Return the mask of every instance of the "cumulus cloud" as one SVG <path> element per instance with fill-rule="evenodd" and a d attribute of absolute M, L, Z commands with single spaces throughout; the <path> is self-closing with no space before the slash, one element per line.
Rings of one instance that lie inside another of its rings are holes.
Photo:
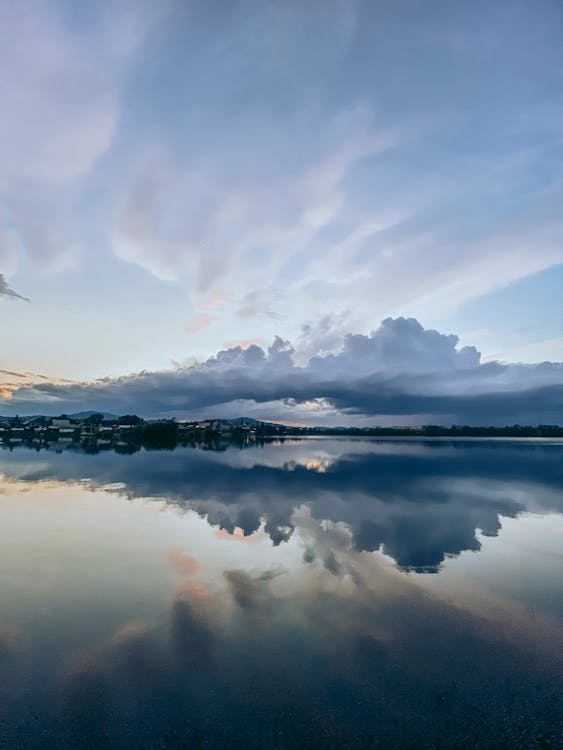
<path fill-rule="evenodd" d="M 470 369 L 480 366 L 480 353 L 473 347 L 456 348 L 460 340 L 454 335 L 445 335 L 433 330 L 426 330 L 416 319 L 386 318 L 376 331 L 367 336 L 360 334 L 349 334 L 344 337 L 344 345 L 341 353 L 311 358 L 310 367 L 326 377 L 337 376 L 344 376 L 351 371 L 357 375 L 368 375 L 375 372 L 402 373 L 408 372 L 429 373 Z"/>
<path fill-rule="evenodd" d="M 44 408 L 50 411 L 77 411 L 90 408 L 123 413 L 137 410 L 147 416 L 164 415 L 180 416 L 237 402 L 243 410 L 245 404 L 270 404 L 273 419 L 282 401 L 285 405 L 314 404 L 348 416 L 352 423 L 355 417 L 381 418 L 396 415 L 411 415 L 414 422 L 434 420 L 440 423 L 460 422 L 485 424 L 522 422 L 541 423 L 563 421 L 563 363 L 544 363 L 533 366 L 492 363 L 480 364 L 480 353 L 473 347 L 459 347 L 457 337 L 425 329 L 415 319 L 387 319 L 371 334 L 345 335 L 340 353 L 314 357 L 304 366 L 297 366 L 292 344 L 277 336 L 267 350 L 255 344 L 224 349 L 201 364 L 160 372 L 147 372 L 115 379 L 106 379 L 84 384 L 39 384 L 18 389 L 12 393 L 11 406 L 20 410 Z"/>
<path fill-rule="evenodd" d="M 296 358 L 299 363 L 306 363 L 312 356 L 323 355 L 339 350 L 348 331 L 352 328 L 350 312 L 346 310 L 340 314 L 324 315 L 313 323 L 308 322 L 302 325 L 300 335 L 296 345 Z"/>

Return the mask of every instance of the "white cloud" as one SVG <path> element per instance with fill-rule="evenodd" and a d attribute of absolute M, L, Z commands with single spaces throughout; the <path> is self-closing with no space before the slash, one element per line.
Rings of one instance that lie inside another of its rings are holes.
<path fill-rule="evenodd" d="M 399 140 L 397 134 L 379 130 L 370 109 L 364 107 L 341 112 L 327 120 L 321 112 L 312 111 L 290 119 L 287 127 L 297 129 L 296 137 L 303 141 L 303 153 L 295 154 L 278 122 L 260 120 L 253 122 L 256 112 L 231 123 L 225 111 L 229 132 L 215 128 L 196 149 L 193 142 L 161 144 L 145 143 L 126 166 L 130 173 L 116 198 L 121 207 L 113 241 L 114 250 L 121 259 L 138 264 L 162 279 L 189 279 L 192 292 L 211 292 L 226 284 L 236 289 L 242 284 L 245 295 L 264 294 L 276 285 L 275 280 L 293 264 L 299 276 L 303 271 L 309 245 L 319 232 L 333 220 L 342 208 L 344 180 L 359 162 L 395 146 Z M 249 307 L 243 299 L 242 312 Z"/>
<path fill-rule="evenodd" d="M 433 330 L 425 330 L 417 320 L 401 318 L 395 319 L 388 318 L 384 320 L 379 328 L 368 336 L 360 334 L 346 334 L 343 347 L 340 353 L 314 357 L 309 366 L 321 376 L 326 378 L 348 377 L 352 372 L 356 378 L 378 372 L 391 373 L 426 373 L 473 369 L 480 365 L 480 353 L 473 347 L 456 348 L 460 339 L 454 335 L 445 335 Z"/>

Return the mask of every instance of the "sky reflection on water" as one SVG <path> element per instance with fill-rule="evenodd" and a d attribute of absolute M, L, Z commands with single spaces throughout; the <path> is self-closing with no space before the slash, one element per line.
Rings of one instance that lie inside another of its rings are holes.
<path fill-rule="evenodd" d="M 504 442 L 486 443 L 307 440 L 217 452 L 188 449 L 130 455 L 5 451 L 0 456 L 0 602 L 0 747 L 296 747 L 487 747 L 556 748 L 561 730 L 563 583 L 563 445 Z"/>

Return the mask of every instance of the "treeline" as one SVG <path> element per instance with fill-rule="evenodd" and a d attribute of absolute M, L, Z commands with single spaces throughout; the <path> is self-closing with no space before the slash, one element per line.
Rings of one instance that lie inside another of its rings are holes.
<path fill-rule="evenodd" d="M 300 427 L 248 419 L 214 419 L 199 421 L 179 421 L 173 419 L 145 420 L 133 414 L 107 418 L 101 413 L 91 413 L 84 417 L 63 414 L 58 417 L 0 417 L 0 444 L 11 446 L 22 444 L 38 448 L 45 447 L 56 449 L 74 445 L 92 452 L 110 449 L 123 453 L 133 453 L 143 448 L 150 450 L 172 450 L 178 445 L 190 445 L 220 449 L 233 444 L 245 445 L 289 437 L 333 436 L 420 438 L 563 438 L 563 427 L 558 425 L 529 425 L 483 426 L 455 425 L 448 427 L 437 425 L 426 425 L 418 427 Z"/>
<path fill-rule="evenodd" d="M 563 427 L 556 425 L 541 425 L 535 426 L 514 424 L 505 426 L 482 426 L 456 425 L 449 427 L 437 425 L 425 425 L 417 428 L 407 427 L 390 427 L 350 428 L 330 430 L 330 434 L 339 434 L 388 437 L 487 437 L 538 438 L 563 437 Z M 328 430 L 311 430 L 316 434 L 326 434 Z"/>
<path fill-rule="evenodd" d="M 135 427 L 120 435 L 120 440 L 114 445 L 116 452 L 127 453 L 134 453 L 142 447 L 147 450 L 172 450 L 179 445 L 188 446 L 197 446 L 216 450 L 225 449 L 229 444 L 242 445 L 258 442 L 262 442 L 267 438 L 283 437 L 283 432 L 273 431 L 267 427 L 261 430 L 259 424 L 251 431 L 241 426 L 234 426 L 228 431 L 207 425 L 192 425 L 185 427 L 174 420 L 161 420 L 163 421 L 140 422 Z"/>
<path fill-rule="evenodd" d="M 261 438 L 285 434 L 286 426 L 281 426 L 282 430 L 273 429 L 268 425 L 259 422 L 250 428 L 245 424 L 227 424 L 223 421 L 192 423 L 178 423 L 175 419 L 146 421 L 139 419 L 134 425 L 119 433 L 119 447 L 122 452 L 132 452 L 142 447 L 148 450 L 170 450 L 179 445 L 217 445 L 219 441 L 237 443 L 245 443 Z M 120 427 L 124 424 L 131 424 L 131 418 L 120 418 Z"/>
<path fill-rule="evenodd" d="M 193 424 L 188 427 L 181 426 L 174 419 L 165 421 L 141 422 L 122 436 L 122 440 L 137 443 L 148 449 L 172 448 L 180 443 L 208 443 L 226 439 L 232 442 L 247 442 L 251 440 L 277 437 L 308 436 L 407 437 L 444 437 L 457 438 L 462 437 L 477 438 L 482 437 L 497 438 L 563 438 L 563 427 L 556 425 L 528 425 L 484 426 L 456 425 L 449 427 L 437 425 L 425 425 L 418 428 L 384 427 L 356 428 L 327 428 L 293 427 L 285 425 L 275 425 L 259 422 L 250 430 L 246 426 L 233 425 L 227 430 L 207 424 Z"/>

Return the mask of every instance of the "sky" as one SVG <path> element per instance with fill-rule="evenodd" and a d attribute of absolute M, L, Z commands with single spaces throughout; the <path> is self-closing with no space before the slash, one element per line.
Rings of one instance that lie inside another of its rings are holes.
<path fill-rule="evenodd" d="M 563 7 L 559 0 L 472 2 L 413 0 L 234 1 L 124 0 L 120 3 L 29 0 L 24 6 L 0 0 L 0 415 L 106 408 L 152 416 L 257 416 L 309 424 L 544 421 L 563 422 L 563 160 Z"/>

